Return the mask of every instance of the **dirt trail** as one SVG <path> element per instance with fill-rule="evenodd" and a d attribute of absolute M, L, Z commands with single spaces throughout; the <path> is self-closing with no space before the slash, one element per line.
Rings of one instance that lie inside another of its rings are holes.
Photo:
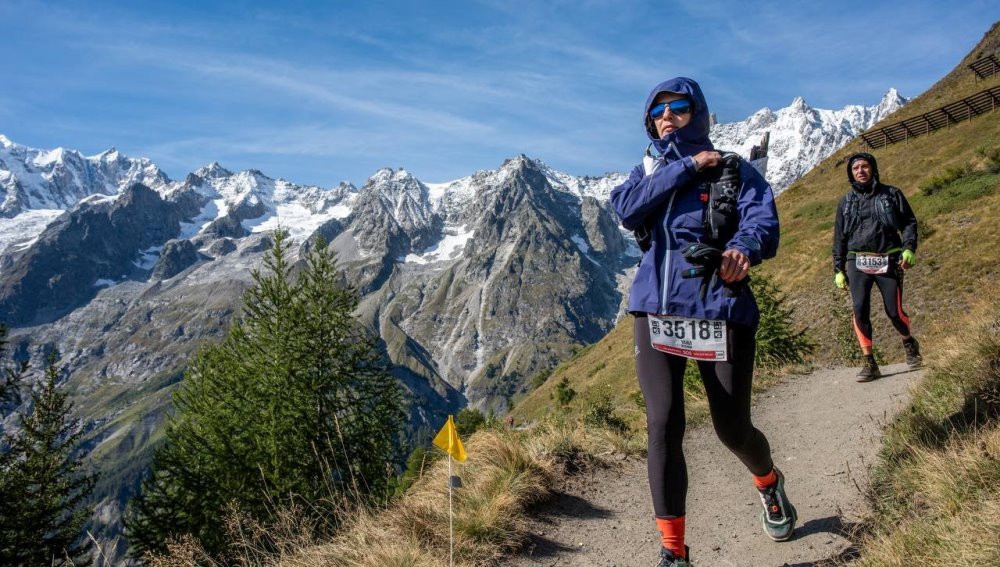
<path fill-rule="evenodd" d="M 922 374 L 901 364 L 882 366 L 884 378 L 864 385 L 854 382 L 855 368 L 837 368 L 791 378 L 759 397 L 753 411 L 754 423 L 765 433 L 771 443 L 774 460 L 786 475 L 786 490 L 800 517 L 792 541 L 774 543 L 763 534 L 759 519 L 761 505 L 746 469 L 717 439 L 710 425 L 689 429 L 684 440 L 689 472 L 687 539 L 696 566 L 808 566 L 825 564 L 828 558 L 852 554 L 852 543 L 842 535 L 866 508 L 859 487 L 864 487 L 878 449 L 882 426 L 909 400 L 909 388 Z M 595 470 L 573 478 L 556 499 L 543 506 L 532 527 L 533 537 L 525 553 L 504 563 L 519 566 L 655 566 L 659 545 L 653 519 L 644 459 L 630 459 L 612 467 Z"/>

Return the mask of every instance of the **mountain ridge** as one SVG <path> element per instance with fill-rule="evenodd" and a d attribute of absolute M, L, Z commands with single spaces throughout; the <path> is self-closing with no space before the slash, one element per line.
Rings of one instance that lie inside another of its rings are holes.
<path fill-rule="evenodd" d="M 890 88 L 878 104 L 872 106 L 848 105 L 839 110 L 816 109 L 808 105 L 803 97 L 795 97 L 789 106 L 775 111 L 764 107 L 743 121 L 713 125 L 710 136 L 717 147 L 727 149 L 748 156 L 751 147 L 770 131 L 770 138 L 767 179 L 778 195 L 826 157 L 852 140 L 859 134 L 905 105 L 910 100 L 901 96 L 894 88 Z"/>

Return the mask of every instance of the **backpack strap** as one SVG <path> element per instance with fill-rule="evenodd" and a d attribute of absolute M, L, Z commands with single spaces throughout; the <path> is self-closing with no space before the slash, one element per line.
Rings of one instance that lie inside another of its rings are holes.
<path fill-rule="evenodd" d="M 844 204 L 844 208 L 843 212 L 845 220 L 845 229 L 848 234 L 856 230 L 860 222 L 860 199 L 856 192 L 852 189 L 847 195 Z"/>
<path fill-rule="evenodd" d="M 877 196 L 877 218 L 883 226 L 891 227 L 897 230 L 902 230 L 902 223 L 894 201 L 892 189 L 888 188 Z"/>

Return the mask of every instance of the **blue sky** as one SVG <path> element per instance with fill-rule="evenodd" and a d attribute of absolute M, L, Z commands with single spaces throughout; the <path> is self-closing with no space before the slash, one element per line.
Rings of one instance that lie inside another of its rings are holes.
<path fill-rule="evenodd" d="M 1000 16 L 1000 0 L 949 2 L 768 2 L 591 0 L 420 2 L 272 2 L 152 1 L 50 2 L 1 0 L 3 81 L 0 90 L 0 132 L 15 142 L 37 148 L 67 147 L 91 156 L 113 146 L 131 157 L 149 157 L 175 180 L 213 160 L 233 170 L 256 168 L 273 177 L 328 187 L 344 180 L 360 185 L 380 167 L 404 167 L 425 182 L 442 182 L 496 166 L 521 152 L 568 173 L 579 175 L 628 170 L 637 161 L 646 142 L 640 123 L 641 107 L 652 85 L 678 74 L 698 80 L 720 122 L 742 120 L 762 107 L 781 108 L 800 95 L 813 107 L 833 109 L 850 104 L 875 105 L 890 86 L 909 98 L 921 93 L 957 64 Z"/>

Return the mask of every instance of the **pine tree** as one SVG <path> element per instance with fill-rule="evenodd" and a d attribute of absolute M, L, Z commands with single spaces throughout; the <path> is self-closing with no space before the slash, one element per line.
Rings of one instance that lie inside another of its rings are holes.
<path fill-rule="evenodd" d="M 82 471 L 82 456 L 76 450 L 83 433 L 78 421 L 69 417 L 72 406 L 56 385 L 60 370 L 56 367 L 57 353 L 51 353 L 49 358 L 41 388 L 31 396 L 33 409 L 29 415 L 21 417 L 21 428 L 16 435 L 7 437 L 7 450 L 0 458 L 0 540 L 0 565 L 49 565 L 80 564 L 90 561 L 83 552 L 81 530 L 92 509 L 83 504 L 93 489 L 95 477 Z"/>
<path fill-rule="evenodd" d="M 760 311 L 760 321 L 756 337 L 756 366 L 778 366 L 795 363 L 801 363 L 806 355 L 812 352 L 814 346 L 807 336 L 804 330 L 796 331 L 792 329 L 794 311 L 787 303 L 777 284 L 763 273 L 755 271 L 750 284 Z"/>
<path fill-rule="evenodd" d="M 174 412 L 168 425 L 165 444 L 156 454 L 151 472 L 125 521 L 133 555 L 163 551 L 167 539 L 190 533 L 210 552 L 225 555 L 227 541 L 223 522 L 228 504 L 238 501 L 240 510 L 266 525 L 274 516 L 274 505 L 298 496 L 314 507 L 337 498 L 370 499 L 384 493 L 389 475 L 384 467 L 395 460 L 396 440 L 404 418 L 400 389 L 373 342 L 350 315 L 358 302 L 357 292 L 340 285 L 334 259 L 322 241 L 312 246 L 298 279 L 293 278 L 287 236 L 279 230 L 260 270 L 253 271 L 254 285 L 245 293 L 243 311 L 222 344 L 204 348 L 196 355 L 174 397 Z"/>

